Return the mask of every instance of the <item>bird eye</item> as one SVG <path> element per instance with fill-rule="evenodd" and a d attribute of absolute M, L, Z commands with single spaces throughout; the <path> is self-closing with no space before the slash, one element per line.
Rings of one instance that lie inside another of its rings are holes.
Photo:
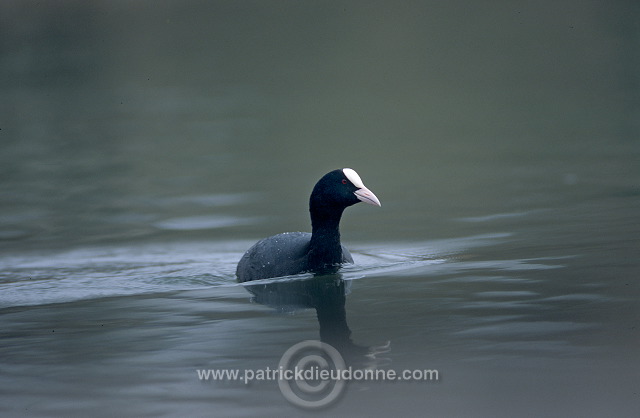
<path fill-rule="evenodd" d="M 346 179 L 342 179 L 342 184 L 347 184 L 347 180 Z"/>

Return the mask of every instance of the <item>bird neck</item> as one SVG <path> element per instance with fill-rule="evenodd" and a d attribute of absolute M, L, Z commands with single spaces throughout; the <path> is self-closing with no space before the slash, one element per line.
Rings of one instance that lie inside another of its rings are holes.
<path fill-rule="evenodd" d="M 340 264 L 343 258 L 340 240 L 339 225 L 342 214 L 342 210 L 334 210 L 328 212 L 320 211 L 311 211 L 312 231 L 312 235 L 309 248 L 309 268 L 312 270 L 317 270 Z"/>

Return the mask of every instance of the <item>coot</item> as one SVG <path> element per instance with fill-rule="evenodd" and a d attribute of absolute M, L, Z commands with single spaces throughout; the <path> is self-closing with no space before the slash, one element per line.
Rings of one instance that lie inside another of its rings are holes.
<path fill-rule="evenodd" d="M 339 223 L 344 209 L 359 202 L 380 206 L 380 202 L 373 192 L 365 187 L 360 177 L 353 169 L 345 168 L 332 171 L 323 176 L 314 187 L 310 199 L 309 205 L 312 227 L 312 233 L 299 232 L 283 233 L 260 240 L 246 252 L 238 263 L 236 274 L 239 282 L 286 276 L 306 272 L 333 272 L 341 263 L 354 263 L 351 254 L 340 242 Z"/>

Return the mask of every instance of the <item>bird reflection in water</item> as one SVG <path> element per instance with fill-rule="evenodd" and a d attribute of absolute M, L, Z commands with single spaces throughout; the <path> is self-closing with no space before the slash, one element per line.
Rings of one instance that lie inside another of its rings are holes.
<path fill-rule="evenodd" d="M 316 273 L 312 277 L 300 279 L 287 279 L 264 283 L 246 283 L 245 286 L 254 296 L 252 301 L 273 308 L 280 312 L 289 313 L 304 309 L 316 309 L 319 326 L 319 333 L 321 341 L 332 346 L 340 352 L 347 365 L 358 368 L 375 368 L 389 361 L 379 355 L 390 351 L 390 342 L 377 346 L 365 346 L 354 343 L 351 338 L 351 331 L 348 325 L 346 315 L 346 295 L 349 291 L 351 283 L 343 280 L 341 273 L 332 273 L 324 274 Z"/>

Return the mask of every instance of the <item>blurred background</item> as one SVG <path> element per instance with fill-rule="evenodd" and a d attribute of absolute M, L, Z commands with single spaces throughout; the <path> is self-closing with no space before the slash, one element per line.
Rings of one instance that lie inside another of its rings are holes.
<path fill-rule="evenodd" d="M 386 238 L 390 221 L 392 231 L 412 238 L 445 234 L 436 224 L 446 215 L 470 215 L 544 207 L 535 194 L 552 187 L 557 199 L 570 199 L 604 190 L 638 190 L 638 135 L 640 128 L 638 7 L 634 1 L 493 2 L 277 1 L 148 1 L 1 2 L 0 81 L 1 196 L 0 233 L 8 247 L 72 245 L 85 240 L 121 239 L 157 234 L 167 219 L 216 214 L 211 205 L 226 203 L 237 207 L 217 213 L 232 226 L 261 216 L 271 218 L 270 230 L 307 228 L 307 194 L 319 176 L 334 168 L 353 167 L 383 200 L 384 214 L 361 211 L 369 234 Z M 266 194 L 259 205 L 249 203 L 253 192 Z M 206 198 L 222 194 L 224 202 Z"/>
<path fill-rule="evenodd" d="M 435 385 L 381 385 L 351 390 L 336 411 L 353 416 L 433 413 L 438 416 L 516 416 L 524 410 L 538 416 L 627 416 L 638 409 L 638 358 L 640 195 L 640 3 L 636 1 L 171 1 L 4 1 L 0 2 L 0 327 L 2 331 L 0 390 L 6 394 L 3 415 L 86 416 L 88 410 L 131 415 L 207 415 L 213 408 L 226 416 L 299 414 L 281 398 L 274 383 L 264 391 L 198 384 L 194 368 L 270 366 L 295 341 L 318 338 L 314 311 L 284 318 L 250 301 L 247 291 L 235 284 L 235 263 L 255 239 L 285 231 L 309 230 L 308 196 L 317 179 L 334 168 L 353 167 L 383 203 L 381 208 L 358 205 L 344 213 L 342 241 L 353 250 L 358 265 L 346 275 L 355 285 L 347 300 L 347 316 L 357 340 L 377 344 L 391 339 L 394 368 L 440 367 L 446 381 Z"/>

